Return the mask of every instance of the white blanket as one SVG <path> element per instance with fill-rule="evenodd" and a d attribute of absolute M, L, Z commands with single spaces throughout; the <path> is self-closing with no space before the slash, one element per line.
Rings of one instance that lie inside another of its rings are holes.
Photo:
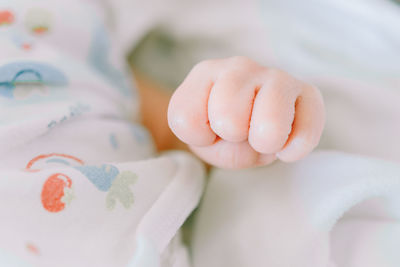
<path fill-rule="evenodd" d="M 265 0 L 264 5 L 266 28 L 278 64 L 318 86 L 324 95 L 327 112 L 327 124 L 319 149 L 303 160 L 294 164 L 277 163 L 267 167 L 236 172 L 217 170 L 213 172 L 197 218 L 192 251 L 195 267 L 229 266 L 234 267 L 252 266 L 295 267 L 400 267 L 398 248 L 400 244 L 400 111 L 400 72 L 399 33 L 396 25 L 400 25 L 400 6 L 390 1 L 312 1 L 281 1 Z"/>

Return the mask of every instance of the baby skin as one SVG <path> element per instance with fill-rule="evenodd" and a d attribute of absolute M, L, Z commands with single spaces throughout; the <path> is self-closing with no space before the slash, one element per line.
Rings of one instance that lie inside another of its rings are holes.
<path fill-rule="evenodd" d="M 325 114 L 323 100 L 319 90 L 310 84 L 300 81 L 283 71 L 262 66 L 246 57 L 233 57 L 224 59 L 206 60 L 196 65 L 171 97 L 168 108 L 168 124 L 173 133 L 182 141 L 199 157 L 206 162 L 216 167 L 235 169 L 254 167 L 270 164 L 277 159 L 287 162 L 295 161 L 304 157 L 314 149 L 319 142 L 325 124 Z"/>

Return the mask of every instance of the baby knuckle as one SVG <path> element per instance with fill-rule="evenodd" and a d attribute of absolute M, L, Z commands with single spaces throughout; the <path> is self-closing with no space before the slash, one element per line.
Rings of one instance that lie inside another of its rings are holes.
<path fill-rule="evenodd" d="M 168 115 L 168 119 L 170 126 L 174 127 L 176 129 L 184 129 L 191 128 L 193 125 L 192 119 L 190 115 L 190 112 L 187 112 L 187 110 L 180 110 L 177 109 L 170 111 Z"/>
<path fill-rule="evenodd" d="M 258 66 L 258 64 L 251 59 L 247 57 L 243 56 L 234 56 L 229 59 L 232 65 L 242 67 L 246 67 L 244 68 Z"/>
<path fill-rule="evenodd" d="M 267 72 L 268 75 L 270 80 L 278 81 L 285 81 L 292 78 L 289 74 L 283 71 L 278 69 L 272 68 L 273 69 L 269 69 Z"/>
<path fill-rule="evenodd" d="M 305 151 L 307 153 L 311 152 L 314 148 L 316 148 L 319 143 L 319 138 L 314 138 L 310 136 L 299 136 L 292 140 L 292 141 L 297 147 L 297 149 L 301 151 Z"/>
<path fill-rule="evenodd" d="M 319 89 L 315 86 L 310 84 L 306 84 L 305 82 L 305 86 L 303 88 L 304 95 L 312 97 L 321 98 L 322 98 L 322 94 L 321 96 Z"/>
<path fill-rule="evenodd" d="M 205 60 L 201 61 L 195 65 L 194 64 L 193 70 L 196 71 L 206 71 L 210 69 L 214 64 L 215 66 L 216 60 L 208 59 L 209 60 Z"/>
<path fill-rule="evenodd" d="M 280 139 L 284 138 L 283 139 L 287 138 L 292 128 L 287 126 L 282 123 L 277 123 L 269 122 L 259 125 L 259 131 L 257 131 L 258 135 L 262 138 L 265 138 L 265 136 L 269 136 L 269 138 Z"/>
<path fill-rule="evenodd" d="M 295 78 L 286 72 L 280 70 L 274 69 L 270 69 L 272 70 L 269 70 L 266 76 L 264 81 L 270 85 L 277 90 L 291 91 L 295 91 L 297 95 L 302 92 L 302 82 L 299 81 Z"/>
<path fill-rule="evenodd" d="M 228 70 L 221 71 L 221 72 L 218 78 L 219 80 L 228 81 L 236 81 L 241 78 L 242 78 L 243 74 L 241 70 L 237 69 L 226 69 Z"/>

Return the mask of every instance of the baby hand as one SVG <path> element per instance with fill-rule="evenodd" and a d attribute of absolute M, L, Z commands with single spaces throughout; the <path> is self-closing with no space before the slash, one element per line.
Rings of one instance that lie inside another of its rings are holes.
<path fill-rule="evenodd" d="M 170 128 L 178 138 L 189 145 L 192 151 L 205 161 L 216 166 L 226 168 L 244 168 L 269 164 L 277 158 L 283 161 L 290 162 L 300 159 L 308 154 L 317 146 L 324 126 L 325 118 L 323 99 L 317 88 L 296 79 L 283 71 L 264 67 L 245 57 L 234 57 L 232 58 L 203 61 L 195 66 L 171 98 L 168 111 L 168 120 Z"/>

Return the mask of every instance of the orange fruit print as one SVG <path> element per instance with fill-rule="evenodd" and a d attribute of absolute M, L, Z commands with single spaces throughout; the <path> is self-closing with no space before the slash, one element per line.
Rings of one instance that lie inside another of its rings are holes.
<path fill-rule="evenodd" d="M 49 29 L 48 27 L 42 26 L 37 26 L 39 27 L 35 27 L 31 30 L 36 34 L 40 34 L 39 35 L 46 33 Z"/>
<path fill-rule="evenodd" d="M 48 177 L 43 185 L 41 195 L 41 201 L 43 206 L 47 211 L 56 213 L 64 210 L 65 206 L 70 203 L 73 197 L 72 188 L 72 180 L 67 175 L 60 173 L 55 173 Z M 53 153 L 48 154 L 44 154 L 37 156 L 30 161 L 28 163 L 25 168 L 26 171 L 33 172 L 39 172 L 41 167 L 37 168 L 37 164 L 44 161 L 55 160 L 58 162 L 69 165 L 70 163 L 65 160 L 70 160 L 71 163 L 73 162 L 79 165 L 83 165 L 85 163 L 83 161 L 73 156 L 65 154 Z"/>
<path fill-rule="evenodd" d="M 0 11 L 0 26 L 5 25 L 9 25 L 13 23 L 14 19 L 14 15 L 10 11 L 4 10 L 6 11 Z"/>
<path fill-rule="evenodd" d="M 47 211 L 52 212 L 57 212 L 62 211 L 65 207 L 65 203 L 61 200 L 64 196 L 64 190 L 67 186 L 67 188 L 71 188 L 72 182 L 69 177 L 61 173 L 57 173 L 50 176 L 46 181 L 43 186 L 41 195 L 41 199 L 43 206 Z"/>

